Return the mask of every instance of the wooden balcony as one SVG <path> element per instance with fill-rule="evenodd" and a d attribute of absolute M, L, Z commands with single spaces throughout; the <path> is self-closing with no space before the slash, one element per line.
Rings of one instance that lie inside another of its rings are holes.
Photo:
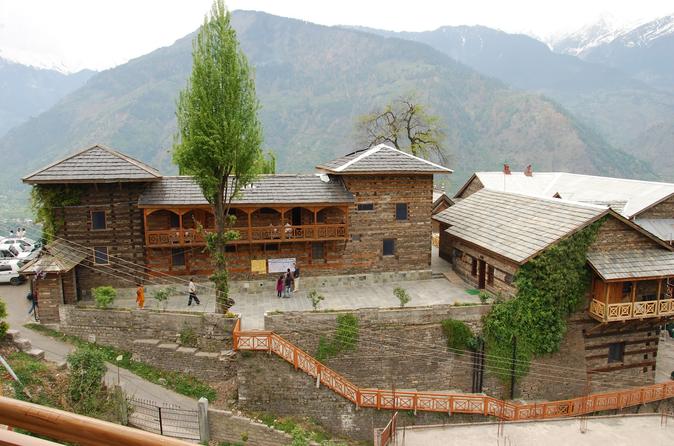
<path fill-rule="evenodd" d="M 594 318 L 601 322 L 625 321 L 627 320 L 653 318 L 674 316 L 674 299 L 669 299 L 646 301 L 619 303 L 606 303 L 596 299 L 592 299 L 589 309 L 589 314 Z"/>
<path fill-rule="evenodd" d="M 229 243 L 237 244 L 254 243 L 269 243 L 307 241 L 347 240 L 348 230 L 347 224 L 313 224 L 311 225 L 273 225 L 257 227 L 239 227 L 231 228 L 239 233 L 239 238 Z M 164 230 L 149 230 L 145 232 L 145 238 L 146 246 L 151 247 L 205 246 L 205 240 L 202 232 L 195 229 L 168 229 Z M 205 232 L 215 231 L 211 228 L 206 228 Z"/>

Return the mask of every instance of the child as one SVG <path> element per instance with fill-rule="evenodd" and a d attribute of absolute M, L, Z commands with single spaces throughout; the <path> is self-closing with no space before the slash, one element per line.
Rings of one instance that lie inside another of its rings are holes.
<path fill-rule="evenodd" d="M 277 297 L 281 298 L 284 287 L 284 275 L 281 275 L 277 280 L 276 287 L 277 293 Z"/>

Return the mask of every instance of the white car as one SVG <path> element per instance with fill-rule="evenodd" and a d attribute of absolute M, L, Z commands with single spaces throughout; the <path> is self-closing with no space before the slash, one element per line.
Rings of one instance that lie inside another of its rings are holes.
<path fill-rule="evenodd" d="M 5 263 L 16 260 L 21 261 L 26 261 L 30 260 L 36 256 L 38 252 L 30 251 L 23 251 L 16 247 L 12 245 L 4 248 L 0 248 L 0 263 Z"/>
<path fill-rule="evenodd" d="M 12 285 L 20 285 L 25 281 L 25 277 L 19 274 L 19 262 L 12 262 L 8 263 L 0 264 L 0 283 L 8 283 Z"/>
<path fill-rule="evenodd" d="M 17 237 L 8 237 L 0 239 L 0 250 L 10 248 L 8 247 L 13 246 L 19 250 L 24 251 L 32 251 L 36 249 L 37 245 L 35 241 L 31 239 L 25 237 L 21 238 Z"/>

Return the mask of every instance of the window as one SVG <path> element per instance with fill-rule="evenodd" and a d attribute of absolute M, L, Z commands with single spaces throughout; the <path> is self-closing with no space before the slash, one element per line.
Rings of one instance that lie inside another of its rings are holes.
<path fill-rule="evenodd" d="M 172 248 L 171 253 L 171 263 L 172 267 L 184 267 L 185 265 L 185 250 L 182 248 Z"/>
<path fill-rule="evenodd" d="M 508 273 L 504 273 L 504 280 L 506 284 L 512 284 L 513 280 L 513 275 Z"/>
<path fill-rule="evenodd" d="M 354 241 L 360 241 L 361 239 L 361 235 L 359 234 L 352 234 L 351 236 L 351 240 Z"/>
<path fill-rule="evenodd" d="M 408 205 L 405 203 L 397 203 L 396 206 L 396 220 L 407 220 L 408 218 Z"/>
<path fill-rule="evenodd" d="M 106 230 L 106 216 L 105 211 L 91 211 L 91 230 Z"/>
<path fill-rule="evenodd" d="M 357 206 L 357 210 L 360 211 L 373 211 L 374 209 L 374 204 L 372 203 L 359 203 Z"/>
<path fill-rule="evenodd" d="M 631 282 L 623 282 L 622 293 L 622 295 L 623 299 L 627 298 L 631 298 L 632 293 L 633 283 Z"/>
<path fill-rule="evenodd" d="M 5 271 L 12 271 L 12 267 L 9 265 L 0 265 L 0 272 Z"/>
<path fill-rule="evenodd" d="M 323 242 L 313 242 L 312 245 L 312 260 L 324 260 L 325 255 L 324 244 Z"/>
<path fill-rule="evenodd" d="M 487 284 L 492 285 L 494 284 L 494 267 L 491 265 L 487 265 Z"/>
<path fill-rule="evenodd" d="M 174 213 L 170 213 L 170 227 L 173 228 L 179 228 L 180 226 L 180 216 Z"/>
<path fill-rule="evenodd" d="M 232 252 L 236 252 L 236 245 L 232 244 L 229 244 L 225 245 L 225 252 L 232 253 Z"/>
<path fill-rule="evenodd" d="M 384 239 L 383 242 L 383 255 L 386 256 L 393 256 L 395 253 L 395 239 Z"/>
<path fill-rule="evenodd" d="M 478 265 L 478 261 L 476 258 L 472 257 L 471 256 L 472 261 L 471 266 L 471 275 L 473 276 L 477 276 Z"/>
<path fill-rule="evenodd" d="M 608 360 L 609 363 L 619 362 L 623 362 L 625 346 L 625 342 L 620 342 L 618 343 L 613 343 L 609 345 Z"/>
<path fill-rule="evenodd" d="M 94 264 L 97 265 L 105 265 L 109 264 L 108 252 L 108 248 L 106 247 L 95 247 L 93 248 L 94 252 Z"/>

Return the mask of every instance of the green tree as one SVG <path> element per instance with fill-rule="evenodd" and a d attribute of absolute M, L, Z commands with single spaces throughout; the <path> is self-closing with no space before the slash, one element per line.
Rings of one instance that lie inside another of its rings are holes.
<path fill-rule="evenodd" d="M 416 156 L 425 157 L 433 156 L 444 162 L 446 161 L 446 154 L 443 144 L 445 136 L 440 126 L 440 118 L 427 112 L 427 107 L 412 95 L 397 97 L 381 109 L 360 117 L 357 124 L 357 131 L 361 143 L 369 147 L 384 143 L 392 144 L 396 149 L 410 153 Z"/>
<path fill-rule="evenodd" d="M 258 117 L 259 103 L 256 97 L 254 80 L 247 59 L 240 48 L 235 32 L 230 23 L 230 14 L 222 0 L 216 0 L 198 33 L 193 43 L 193 67 L 187 86 L 180 94 L 177 104 L 177 116 L 178 128 L 173 149 L 173 158 L 182 173 L 192 175 L 202 190 L 205 197 L 214 208 L 216 225 L 216 231 L 206 237 L 208 250 L 213 257 L 215 270 L 211 278 L 216 288 L 216 310 L 223 313 L 235 303 L 229 296 L 225 251 L 226 243 L 239 237 L 237 232 L 232 230 L 235 219 L 229 215 L 232 200 L 242 188 L 253 181 L 260 169 L 263 157 L 260 147 L 262 142 L 262 128 Z"/>

